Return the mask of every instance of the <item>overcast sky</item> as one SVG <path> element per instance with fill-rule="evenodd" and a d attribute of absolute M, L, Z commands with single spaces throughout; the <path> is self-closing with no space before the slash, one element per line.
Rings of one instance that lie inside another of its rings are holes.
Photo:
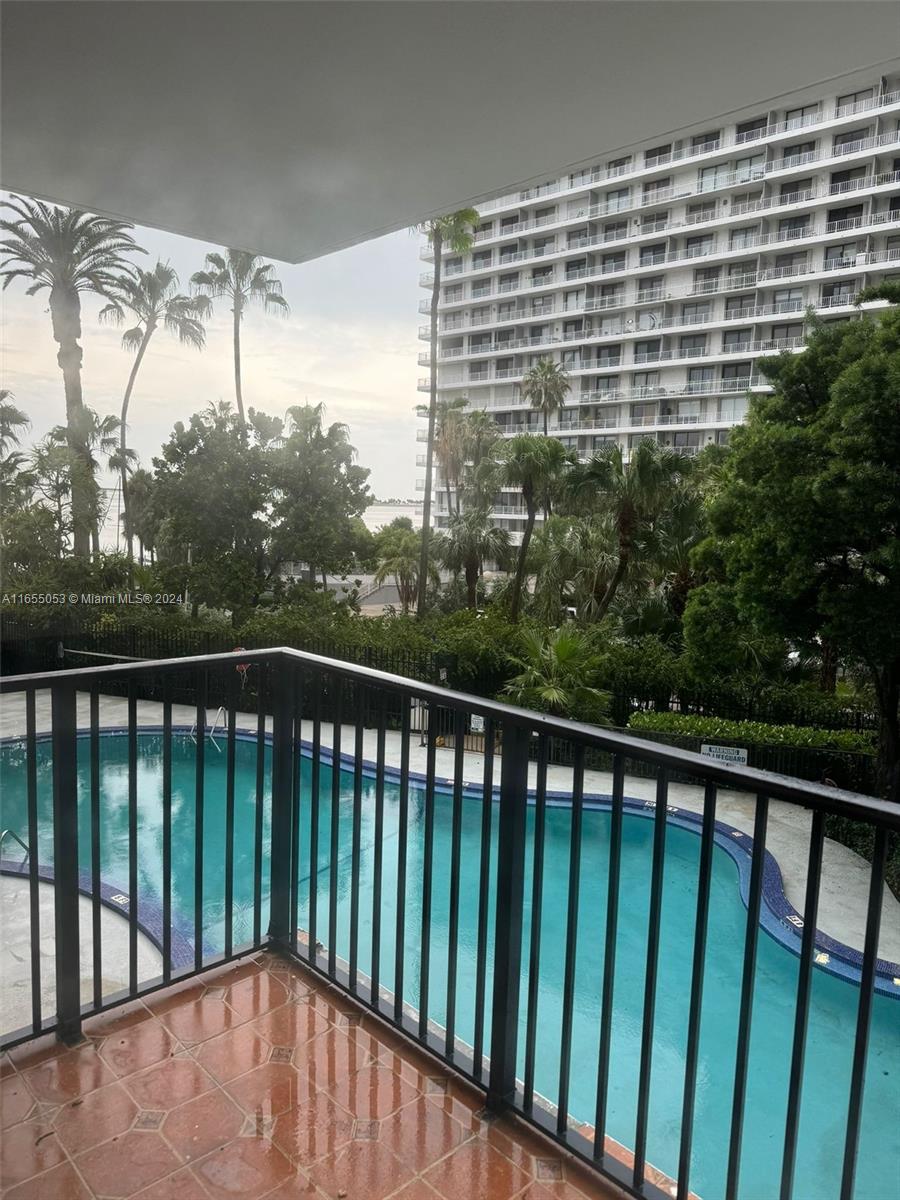
<path fill-rule="evenodd" d="M 348 423 L 360 464 L 371 469 L 370 485 L 376 497 L 414 497 L 417 378 L 424 372 L 417 365 L 420 288 L 419 237 L 402 231 L 304 265 L 274 264 L 292 311 L 285 320 L 255 308 L 245 314 L 242 333 L 242 375 L 244 404 L 281 417 L 291 404 L 325 402 L 328 420 Z M 208 324 L 206 349 L 200 352 L 183 347 L 162 328 L 155 334 L 141 368 L 129 412 L 129 443 L 147 467 L 176 422 L 216 400 L 234 400 L 230 306 L 220 299 Z M 66 419 L 62 378 L 57 365 L 46 292 L 28 298 L 22 281 L 14 281 L 3 295 L 1 386 L 10 389 L 33 423 L 26 440 L 29 444 Z M 132 357 L 121 348 L 121 329 L 100 325 L 96 317 L 104 301 L 83 296 L 84 402 L 102 415 L 119 413 Z M 186 292 L 191 274 L 203 266 L 206 252 L 220 247 L 139 227 L 134 236 L 148 254 L 135 256 L 141 266 L 152 267 L 158 259 L 172 263 Z"/>

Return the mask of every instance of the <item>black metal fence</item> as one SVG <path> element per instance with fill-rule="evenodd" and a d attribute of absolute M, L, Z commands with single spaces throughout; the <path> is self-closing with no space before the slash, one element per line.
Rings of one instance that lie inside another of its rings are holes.
<path fill-rule="evenodd" d="M 817 926 L 825 818 L 832 813 L 870 828 L 874 841 L 849 1088 L 840 1122 L 843 1200 L 853 1196 L 876 977 L 886 848 L 900 828 L 900 807 L 865 796 L 710 761 L 680 750 L 291 650 L 270 650 L 5 678 L 0 691 L 22 696 L 24 726 L 11 770 L 19 773 L 31 922 L 31 1015 L 24 1027 L 4 1032 L 5 1046 L 54 1030 L 65 1041 L 78 1038 L 82 1019 L 267 945 L 298 959 L 485 1091 L 490 1108 L 511 1108 L 637 1198 L 660 1200 L 670 1195 L 648 1167 L 648 1146 L 659 1120 L 679 1120 L 675 1196 L 687 1200 L 697 1163 L 694 1140 L 717 810 L 722 788 L 756 795 L 733 1061 L 727 1089 L 715 1101 L 729 1115 L 725 1197 L 738 1197 L 754 1003 L 768 813 L 773 799 L 811 810 L 807 874 L 779 1173 L 782 1200 L 793 1195 L 810 1006 L 819 948 Z M 692 779 L 702 790 L 690 960 L 679 1118 L 653 1109 L 650 1098 L 672 776 Z M 634 889 L 622 875 L 626 778 L 653 775 L 652 842 L 632 1165 L 608 1141 L 618 925 Z M 585 761 L 600 753 L 611 766 L 602 962 L 595 1051 L 576 1043 L 577 944 L 584 888 L 598 883 L 581 875 L 586 823 Z M 105 993 L 100 928 L 103 865 L 102 704 L 125 694 L 118 745 L 126 766 L 124 908 L 128 924 L 127 986 L 117 994 Z M 560 1012 L 550 1085 L 535 1078 L 540 1046 L 546 1059 L 542 921 L 547 920 L 544 870 L 551 825 L 568 863 L 562 899 L 565 913 L 559 975 L 552 983 Z M 49 852 L 55 883 L 55 1014 L 43 1011 L 38 891 Z M 79 892 L 91 901 L 93 944 L 91 1000 L 82 1003 Z M 161 791 L 148 796 L 138 769 L 141 726 L 150 724 L 161 767 Z M 146 980 L 139 970 L 139 939 L 156 905 L 162 974 Z M 556 827 L 558 777 L 549 780 L 551 745 L 569 747 L 564 829 Z M 483 763 L 476 786 L 465 778 L 464 734 L 474 719 L 482 726 Z M 415 771 L 414 710 L 443 715 L 427 720 L 422 772 Z M 172 785 L 175 759 L 193 783 L 193 813 L 186 816 L 184 776 L 176 812 Z M 438 730 L 449 721 L 456 735 L 451 760 L 438 771 Z M 219 741 L 209 729 L 209 697 L 226 697 Z M 572 1089 L 591 1079 L 590 1113 L 573 1112 Z M 187 736 L 174 696 L 190 697 L 197 734 Z M 144 861 L 150 836 L 159 866 L 150 898 Z M 178 961 L 179 922 L 187 924 L 188 959 Z M 223 856 L 220 873 L 210 876 L 211 836 Z M 150 695 L 160 706 L 139 722 L 139 704 Z M 50 773 L 53 800 L 41 800 L 39 779 Z M 386 749 L 390 730 L 399 730 L 393 757 Z M 447 925 L 435 930 L 439 900 Z M 244 775 L 237 795 L 239 743 Z M 373 835 L 363 848 L 363 820 Z M 211 905 L 222 917 L 210 928 Z M 149 832 L 142 822 L 153 805 Z"/>

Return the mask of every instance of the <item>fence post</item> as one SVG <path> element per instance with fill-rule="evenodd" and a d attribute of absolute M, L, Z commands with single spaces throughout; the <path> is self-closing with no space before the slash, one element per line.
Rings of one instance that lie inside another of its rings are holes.
<path fill-rule="evenodd" d="M 287 944 L 290 938 L 291 920 L 291 888 L 290 884 L 293 811 L 292 798 L 294 735 L 294 681 L 293 664 L 289 659 L 280 657 L 274 663 L 271 693 L 273 704 L 271 842 L 271 871 L 269 939 Z"/>
<path fill-rule="evenodd" d="M 51 701 L 52 723 L 52 743 L 55 951 L 57 1038 L 69 1045 L 81 1040 L 81 1013 L 78 840 L 76 694 L 74 685 L 67 682 L 52 685 Z"/>
<path fill-rule="evenodd" d="M 492 1002 L 490 1065 L 488 1084 L 487 1108 L 500 1112 L 511 1105 L 515 1092 L 523 915 L 525 838 L 530 730 L 519 725 L 504 721 L 502 729 L 494 964 Z M 491 795 L 485 795 L 484 803 L 492 803 Z"/>

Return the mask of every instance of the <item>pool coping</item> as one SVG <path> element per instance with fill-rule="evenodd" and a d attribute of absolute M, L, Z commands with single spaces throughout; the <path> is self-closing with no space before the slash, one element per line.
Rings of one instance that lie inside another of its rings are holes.
<path fill-rule="evenodd" d="M 786 897 L 781 869 L 771 850 L 765 848 L 759 924 L 767 934 L 796 957 L 801 957 L 803 918 Z M 859 987 L 863 961 L 863 953 L 817 929 L 814 941 L 814 966 Z M 753 836 L 717 819 L 714 823 L 714 842 L 728 854 L 738 869 L 740 895 L 745 908 L 748 904 Z M 880 994 L 900 1001 L 900 964 L 880 958 L 876 960 L 874 988 Z M 702 813 L 667 803 L 667 822 L 700 836 L 703 820 Z M 139 917 L 153 921 L 152 927 L 138 926 L 161 949 L 162 911 L 154 901 L 146 901 L 146 910 L 138 898 Z M 655 813 L 656 800 L 624 796 L 622 808 L 630 814 L 648 819 Z M 582 806 L 590 811 L 608 811 L 613 807 L 611 793 L 585 793 Z M 571 793 L 547 790 L 546 801 L 551 807 L 568 807 L 571 803 Z M 452 796 L 455 787 L 453 779 L 435 776 L 435 793 Z M 463 782 L 462 794 L 472 799 L 484 797 L 484 784 Z M 379 766 L 371 760 L 362 759 L 362 777 L 376 780 Z M 128 726 L 103 726 L 100 736 L 127 737 Z M 394 783 L 400 783 L 401 769 L 386 762 L 383 766 L 384 777 Z M 162 735 L 163 725 L 139 725 L 136 732 L 146 735 Z M 415 786 L 427 785 L 427 775 L 410 770 L 406 778 Z M 258 733 L 238 728 L 234 738 L 256 743 Z M 331 747 L 320 746 L 320 760 L 330 766 L 335 759 Z M 340 768 L 355 769 L 355 756 L 339 753 Z M 314 743 L 301 737 L 297 743 L 305 757 L 311 757 Z M 173 723 L 171 733 L 194 735 L 194 727 Z M 0 737 L 0 745 L 25 742 L 23 734 Z M 192 944 L 179 932 L 179 954 L 185 943 L 193 960 Z M 527 804 L 536 804 L 535 790 L 528 788 Z M 492 787 L 492 802 L 499 802 L 499 787 Z M 38 741 L 50 740 L 50 732 L 35 734 Z M 264 743 L 272 745 L 272 732 L 264 732 Z M 90 730 L 77 730 L 78 738 L 90 737 Z M 83 891 L 82 884 L 87 872 L 81 872 L 79 890 Z M 124 888 L 115 893 L 128 899 Z M 173 921 L 173 955 L 175 944 L 175 926 Z M 112 905 L 122 913 L 120 902 Z M 0 864 L 0 873 L 10 873 Z"/>

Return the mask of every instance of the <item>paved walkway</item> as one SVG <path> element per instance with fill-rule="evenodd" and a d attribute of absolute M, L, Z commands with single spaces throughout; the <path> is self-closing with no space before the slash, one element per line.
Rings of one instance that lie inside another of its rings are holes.
<path fill-rule="evenodd" d="M 849 848 L 826 838 L 823 863 L 818 926 L 823 933 L 860 951 L 864 944 L 870 870 L 868 863 Z M 780 866 L 787 898 L 798 911 L 803 911 L 811 817 L 808 812 L 781 801 L 771 801 L 766 844 Z M 756 797 L 748 793 L 720 790 L 717 805 L 717 819 L 752 835 Z M 879 953 L 882 958 L 900 963 L 900 901 L 885 887 Z M 20 734 L 25 728 L 24 697 L 14 694 L 0 698 L 0 737 Z M 668 802 L 696 812 L 702 811 L 702 787 L 671 783 Z M 116 697 L 102 697 L 100 709 L 101 726 L 121 726 L 127 722 L 126 700 Z M 625 795 L 637 799 L 654 799 L 655 781 L 626 775 Z M 585 771 L 585 790 L 589 793 L 609 794 L 613 785 L 610 772 Z M 162 704 L 140 700 L 137 705 L 138 725 L 161 725 Z M 465 781 L 479 783 L 483 780 L 483 756 L 467 751 L 463 768 Z M 425 774 L 427 753 L 417 733 L 410 741 L 410 770 Z M 560 791 L 571 790 L 571 770 L 553 765 L 548 770 L 548 788 Z M 49 693 L 39 693 L 36 698 L 36 727 L 39 732 L 51 729 Z M 391 765 L 400 766 L 401 733 L 388 730 L 386 737 L 386 761 Z M 436 752 L 436 770 L 439 777 L 452 778 L 454 751 L 440 748 Z M 173 705 L 173 723 L 191 726 L 196 714 L 191 706 Z M 78 693 L 78 728 L 89 727 L 88 695 Z M 365 730 L 364 758 L 375 761 L 375 730 Z M 353 726 L 342 726 L 342 753 L 352 753 L 354 741 Z M 256 732 L 256 714 L 237 714 L 238 728 Z M 331 725 L 322 724 L 322 746 L 331 746 Z M 303 738 L 312 739 L 312 723 L 303 721 Z M 529 764 L 529 781 L 534 787 L 536 765 Z M 500 757 L 494 764 L 495 781 L 499 783 Z M 209 710 L 208 725 L 213 723 L 215 711 Z"/>

